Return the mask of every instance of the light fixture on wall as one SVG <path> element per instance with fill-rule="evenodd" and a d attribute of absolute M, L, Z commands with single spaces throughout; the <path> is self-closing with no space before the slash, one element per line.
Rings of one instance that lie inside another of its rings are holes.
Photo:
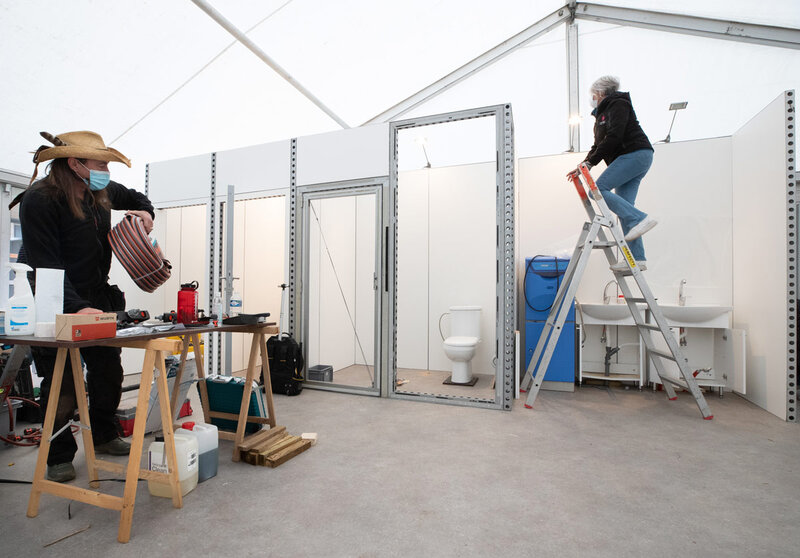
<path fill-rule="evenodd" d="M 426 137 L 422 136 L 418 136 L 415 140 L 421 147 L 423 151 L 424 156 L 426 160 L 426 164 L 424 168 L 431 168 L 431 164 L 427 153 L 427 149 L 428 141 Z"/>
<path fill-rule="evenodd" d="M 689 102 L 678 102 L 674 103 L 671 103 L 668 110 L 673 111 L 673 116 L 671 124 L 667 135 L 665 139 L 661 140 L 663 142 L 668 144 L 671 140 L 671 131 L 678 111 L 686 108 Z"/>

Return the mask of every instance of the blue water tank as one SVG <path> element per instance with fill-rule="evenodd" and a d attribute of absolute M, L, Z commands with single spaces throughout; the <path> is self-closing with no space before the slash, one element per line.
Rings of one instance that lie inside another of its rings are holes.
<path fill-rule="evenodd" d="M 526 259 L 526 271 L 524 285 L 526 315 L 525 334 L 525 369 L 527 369 L 545 325 L 570 260 L 565 258 L 557 258 L 550 256 L 537 256 Z M 575 375 L 576 350 L 575 319 L 574 301 L 569 301 L 570 308 L 544 378 L 545 382 L 562 382 L 566 384 L 574 383 Z"/>
<path fill-rule="evenodd" d="M 549 314 L 562 280 L 570 261 L 568 258 L 558 258 L 550 256 L 537 256 L 526 259 L 526 270 L 524 283 L 525 295 L 525 320 L 530 321 L 546 321 Z M 567 318 L 567 322 L 574 322 L 574 305 L 573 303 Z"/>

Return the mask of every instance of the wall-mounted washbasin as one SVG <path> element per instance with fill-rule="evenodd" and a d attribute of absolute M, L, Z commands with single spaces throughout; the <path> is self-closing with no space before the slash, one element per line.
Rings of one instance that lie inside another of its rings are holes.
<path fill-rule="evenodd" d="M 627 325 L 634 325 L 634 321 L 629 308 L 627 304 L 578 303 L 578 305 L 583 315 L 584 324 Z M 638 303 L 637 306 L 643 313 L 644 305 Z"/>
<path fill-rule="evenodd" d="M 726 328 L 730 326 L 729 312 L 733 309 L 729 306 L 707 305 L 693 305 L 689 306 L 671 305 L 660 305 L 660 308 L 670 324 L 675 326 L 694 327 Z"/>

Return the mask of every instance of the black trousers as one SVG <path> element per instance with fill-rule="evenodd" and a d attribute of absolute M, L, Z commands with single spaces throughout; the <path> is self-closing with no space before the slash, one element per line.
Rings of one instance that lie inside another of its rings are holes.
<path fill-rule="evenodd" d="M 96 446 L 116 438 L 119 434 L 116 412 L 120 402 L 123 376 L 121 361 L 121 349 L 112 347 L 88 347 L 79 350 L 87 368 L 86 385 L 89 397 L 89 410 L 92 438 Z M 77 406 L 71 363 L 68 354 L 64 371 L 62 385 L 59 397 L 53 432 L 57 431 L 73 417 Z M 41 388 L 41 401 L 45 414 L 51 386 L 56 356 L 56 349 L 37 348 L 33 347 L 32 353 L 38 375 L 43 377 Z M 82 293 L 92 303 L 94 307 L 106 311 L 113 311 L 125 309 L 124 294 L 115 286 L 106 285 L 92 293 Z M 77 450 L 77 444 L 69 428 L 51 442 L 47 463 L 49 465 L 71 462 Z"/>

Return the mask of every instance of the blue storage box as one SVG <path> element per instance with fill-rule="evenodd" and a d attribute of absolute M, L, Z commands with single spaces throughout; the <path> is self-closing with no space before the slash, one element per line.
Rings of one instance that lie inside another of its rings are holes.
<path fill-rule="evenodd" d="M 240 411 L 245 382 L 244 378 L 216 375 L 210 375 L 205 380 L 209 403 L 209 410 L 219 412 L 230 413 L 238 415 Z M 264 395 L 262 388 L 255 383 L 251 395 L 248 416 L 266 417 L 266 407 Z M 225 431 L 235 432 L 238 423 L 234 420 L 211 418 L 210 423 Z M 245 433 L 252 433 L 261 429 L 263 425 L 253 422 L 247 422 Z"/>

